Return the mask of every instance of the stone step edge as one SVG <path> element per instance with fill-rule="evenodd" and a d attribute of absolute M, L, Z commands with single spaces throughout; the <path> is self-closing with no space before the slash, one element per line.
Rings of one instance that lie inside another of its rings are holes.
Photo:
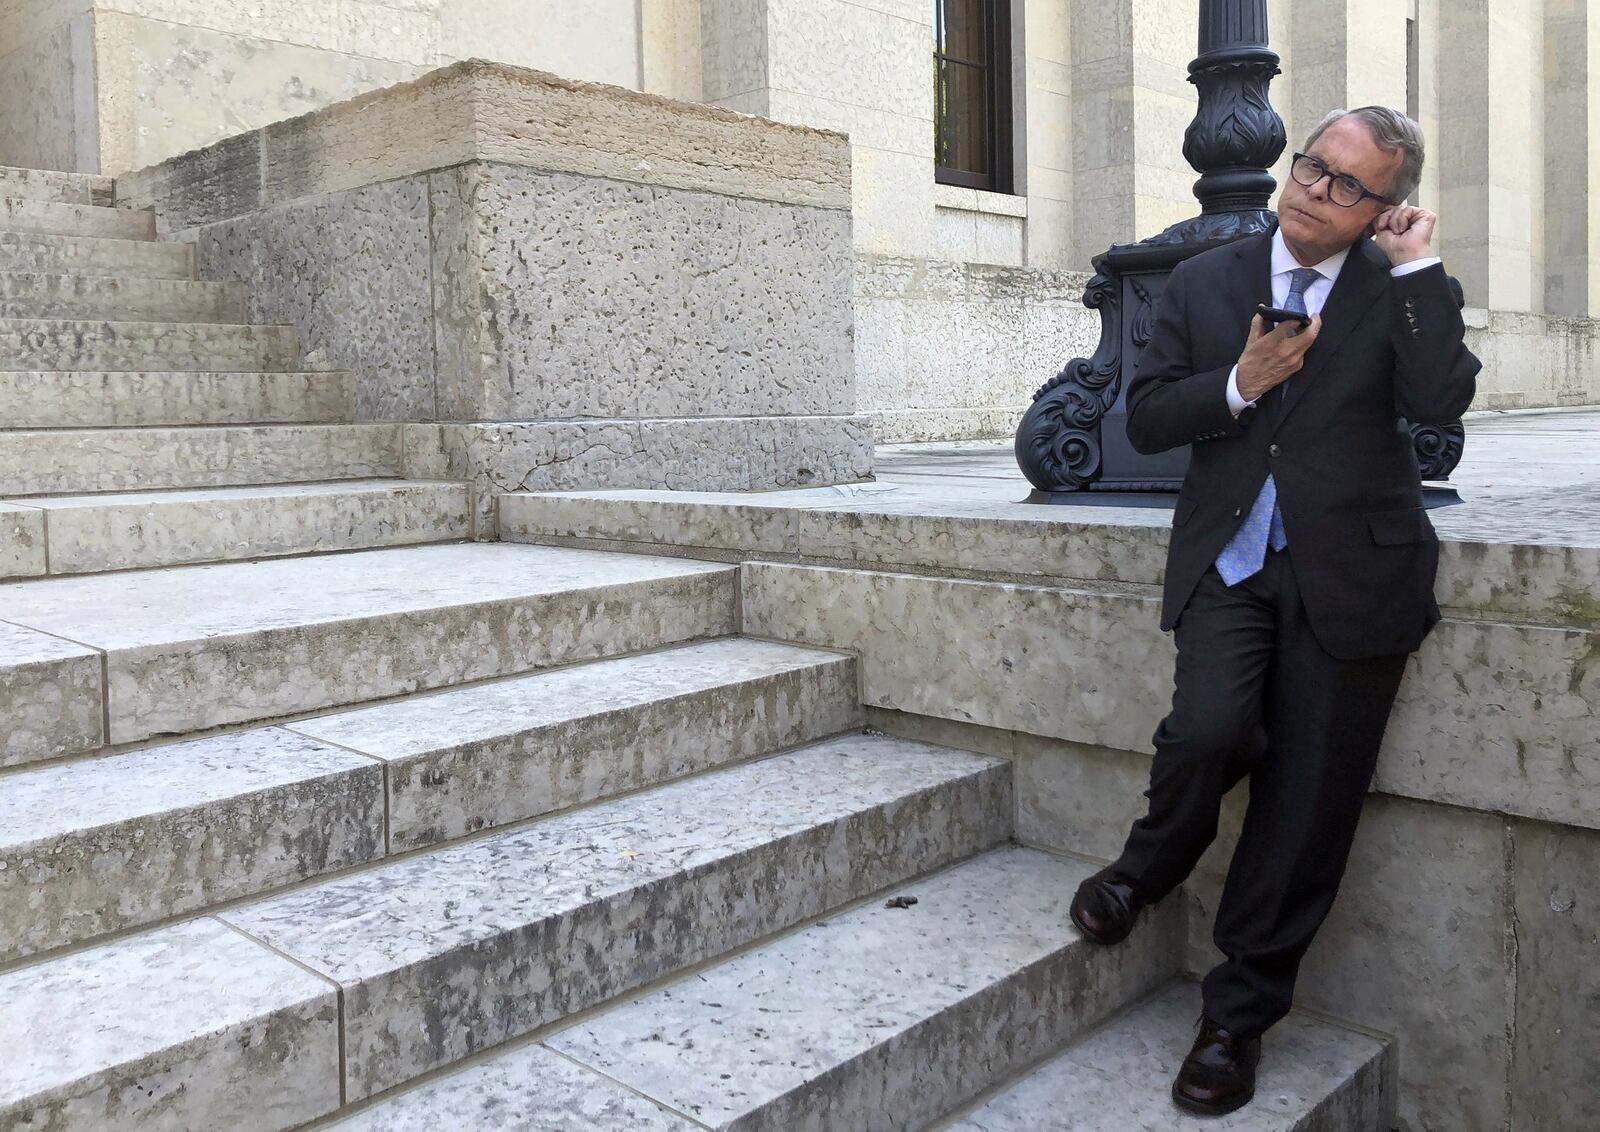
<path fill-rule="evenodd" d="M 0 263 L 10 262 L 7 254 L 58 259 L 63 265 L 73 263 L 72 250 L 95 250 L 105 252 L 105 258 L 121 258 L 135 261 L 178 260 L 187 275 L 142 275 L 137 264 L 124 263 L 118 266 L 79 264 L 80 270 L 56 272 L 74 276 L 101 276 L 123 279 L 164 279 L 178 281 L 196 281 L 195 245 L 187 242 L 128 240 L 109 237 L 75 236 L 35 232 L 0 231 Z"/>
<path fill-rule="evenodd" d="M 202 329 L 208 332 L 249 331 L 270 331 L 296 333 L 296 328 L 293 324 L 273 323 L 202 323 L 141 320 L 89 319 L 56 319 L 29 317 L 0 317 L 0 332 L 32 330 L 72 333 L 79 327 L 95 327 L 111 334 L 133 335 L 167 331 L 174 326 Z M 66 371 L 40 370 L 11 371 L 12 372 L 168 372 L 151 370 L 133 371 L 70 370 Z M 289 372 L 285 371 L 238 371 L 243 372 Z M 210 371 L 170 371 L 175 372 L 214 372 Z"/>

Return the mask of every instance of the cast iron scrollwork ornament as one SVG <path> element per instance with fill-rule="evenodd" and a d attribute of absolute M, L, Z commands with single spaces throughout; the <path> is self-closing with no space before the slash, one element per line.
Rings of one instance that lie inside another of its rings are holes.
<path fill-rule="evenodd" d="M 1459 464 L 1464 451 L 1465 431 L 1463 424 L 1458 422 L 1442 425 L 1411 425 L 1410 430 L 1422 480 L 1446 480 Z"/>
<path fill-rule="evenodd" d="M 1016 439 L 1017 458 L 1037 487 L 1042 479 L 1055 486 L 1045 490 L 1081 490 L 1096 480 L 1101 472 L 1100 421 L 1116 397 L 1121 323 L 1117 282 L 1105 275 L 1092 278 L 1081 300 L 1086 307 L 1099 310 L 1101 318 L 1101 339 L 1093 357 L 1073 359 L 1035 394 L 1034 403 L 1019 428 Z"/>

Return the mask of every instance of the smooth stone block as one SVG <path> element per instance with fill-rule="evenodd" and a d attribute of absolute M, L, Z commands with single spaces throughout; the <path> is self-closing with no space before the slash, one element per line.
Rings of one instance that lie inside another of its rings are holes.
<path fill-rule="evenodd" d="M 82 941 L 376 858 L 384 853 L 383 770 L 378 762 L 284 731 L 269 728 L 19 772 L 7 777 L 0 795 L 0 962 Z"/>
<path fill-rule="evenodd" d="M 355 1115 L 329 1125 L 326 1132 L 434 1132 L 446 1128 L 493 1129 L 497 1132 L 700 1132 L 702 1126 L 665 1111 L 619 1085 L 538 1045 L 527 1045 L 387 1099 Z"/>
<path fill-rule="evenodd" d="M 0 197 L 0 230 L 58 235 L 133 240 L 154 240 L 156 227 L 155 213 L 24 198 Z"/>
<path fill-rule="evenodd" d="M 56 273 L 180 279 L 195 279 L 195 249 L 193 244 L 124 240 L 0 231 L 0 270 L 12 272 Z"/>
<path fill-rule="evenodd" d="M 0 355 L 7 369 L 73 370 L 286 371 L 295 369 L 299 348 L 294 327 L 195 323 L 84 321 L 30 318 L 0 319 Z"/>
<path fill-rule="evenodd" d="M 22 318 L 243 324 L 246 320 L 244 288 L 237 284 L 82 275 L 0 273 L 0 318 Z"/>
<path fill-rule="evenodd" d="M 31 506 L 0 503 L 0 580 L 42 575 L 47 569 L 44 512 Z"/>
<path fill-rule="evenodd" d="M 51 573 L 65 574 L 399 546 L 471 538 L 468 488 L 461 484 L 383 480 L 95 496 L 37 497 L 28 502 L 48 516 Z"/>
<path fill-rule="evenodd" d="M 370 478 L 396 475 L 401 464 L 400 427 L 392 424 L 308 424 L 247 427 L 87 429 L 0 432 L 0 490 L 18 496 L 188 488 Z"/>
<path fill-rule="evenodd" d="M 1094 867 L 1027 849 L 1001 850 L 894 889 L 919 901 L 908 909 L 889 909 L 878 899 L 777 940 L 637 999 L 616 1005 L 546 1040 L 548 1046 L 709 1127 L 759 1129 L 921 1127 L 1052 1051 L 1179 970 L 1182 914 L 1172 906 L 1147 919 L 1123 947 L 1102 949 L 1082 939 L 1067 915 L 1074 890 Z"/>
<path fill-rule="evenodd" d="M 354 416 L 354 377 L 346 371 L 241 373 L 231 372 L 0 371 L 0 416 L 16 429 L 94 428 L 349 422 Z"/>
<path fill-rule="evenodd" d="M 390 844 L 397 851 L 458 837 L 489 827 L 532 817 L 842 732 L 861 723 L 854 662 L 841 656 L 760 641 L 728 639 L 578 666 L 291 724 L 293 730 L 381 759 L 387 767 Z"/>
<path fill-rule="evenodd" d="M 57 637 L 0 621 L 0 716 L 6 723 L 0 734 L 0 767 L 10 767 L 93 749 L 104 743 L 102 660 L 97 650 Z M 14 588 L 0 588 L 0 608 L 8 607 Z"/>
<path fill-rule="evenodd" d="M 28 199 L 85 205 L 110 203 L 114 185 L 113 179 L 105 176 L 13 167 L 0 168 L 0 198 Z"/>
<path fill-rule="evenodd" d="M 1175 1108 L 1168 1088 L 1192 1041 L 1201 1006 L 1198 986 L 1180 982 L 1060 1054 L 947 1126 L 953 1132 L 1267 1132 L 1388 1132 L 1392 1125 L 1396 1061 L 1394 1045 L 1296 1013 L 1281 1021 L 1264 1039 L 1255 1098 L 1249 1106 L 1225 1117 L 1194 1117 Z"/>
<path fill-rule="evenodd" d="M 0 1081 L 0 1124 L 10 1128 L 183 1130 L 200 1128 L 266 1132 L 294 1126 L 334 1110 L 339 1106 L 337 989 L 215 920 L 197 920 L 0 975 L 0 1047 L 9 1051 Z"/>
<path fill-rule="evenodd" d="M 448 545 L 37 581 L 8 594 L 11 619 L 95 645 L 107 653 L 110 742 L 120 742 L 326 708 L 617 653 L 730 634 L 735 628 L 734 570 L 700 563 L 501 545 Z"/>
<path fill-rule="evenodd" d="M 1004 761 L 882 738 L 854 737 L 711 773 L 229 911 L 223 918 L 343 987 L 347 1096 L 361 1098 L 609 999 L 633 987 L 726 952 L 853 899 L 996 844 L 1010 830 L 1010 772 Z"/>

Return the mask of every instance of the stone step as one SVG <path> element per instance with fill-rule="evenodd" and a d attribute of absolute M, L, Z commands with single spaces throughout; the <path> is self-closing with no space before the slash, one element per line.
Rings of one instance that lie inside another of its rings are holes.
<path fill-rule="evenodd" d="M 0 586 L 3 620 L 102 652 L 107 743 L 118 744 L 347 705 L 609 655 L 623 654 L 736 632 L 736 570 L 692 561 L 493 544 L 445 545 L 16 582 Z M 53 679 L 14 688 L 0 707 L 31 717 L 49 717 L 40 701 L 62 696 Z M 71 744 L 45 730 L 24 747 L 66 754 Z M 0 668 L 0 696 L 5 696 L 7 672 Z"/>
<path fill-rule="evenodd" d="M 0 431 L 0 497 L 8 497 L 252 485 L 398 476 L 401 464 L 399 427 L 391 424 L 334 424 L 322 425 L 222 426 L 178 428 Z"/>
<path fill-rule="evenodd" d="M 1179 981 L 940 1128 L 953 1132 L 1078 1132 L 1086 1128 L 1115 1129 L 1119 1132 L 1386 1132 L 1393 1127 L 1397 1073 L 1394 1045 L 1294 1012 L 1265 1035 L 1255 1097 L 1250 1105 L 1225 1117 L 1194 1117 L 1179 1111 L 1170 1099 L 1170 1084 L 1192 1042 L 1201 1006 L 1198 986 Z"/>
<path fill-rule="evenodd" d="M 47 235 L 0 231 L 0 270 L 21 273 L 70 274 L 150 278 L 195 279 L 195 245 L 188 243 L 171 243 Z"/>
<path fill-rule="evenodd" d="M 0 1067 L 0 1126 L 26 1113 L 39 1127 L 65 1127 L 109 1112 L 118 1127 L 279 1129 L 331 1112 L 346 1098 L 360 1099 L 917 875 L 994 846 L 1010 835 L 1010 766 L 1001 760 L 884 738 L 854 737 L 723 770 L 327 881 L 193 923 L 167 928 L 0 974 L 0 1040 L 20 1053 Z"/>
<path fill-rule="evenodd" d="M 12 625 L 0 618 L 0 718 L 6 721 L 0 729 L 0 767 L 16 766 L 98 748 L 104 743 L 102 659 L 96 650 L 68 640 Z M 7 587 L 0 587 L 0 595 L 7 593 Z"/>
<path fill-rule="evenodd" d="M 1075 888 L 1096 866 L 1012 847 L 963 863 L 647 994 L 612 1006 L 545 1040 L 546 1047 L 663 1106 L 716 1129 L 869 1128 L 892 1112 L 894 1128 L 919 1128 L 1038 1060 L 1178 973 L 1183 953 L 1183 918 L 1177 902 L 1164 902 L 1124 947 L 1102 948 L 1080 938 L 1067 912 Z M 886 895 L 916 898 L 910 908 L 886 907 Z"/>
<path fill-rule="evenodd" d="M 347 371 L 250 373 L 165 371 L 151 372 L 33 370 L 29 371 L 0 371 L 0 422 L 10 429 L 99 428 L 232 424 L 339 423 L 355 419 L 355 377 Z"/>
<path fill-rule="evenodd" d="M 0 318 L 0 367 L 7 370 L 222 371 L 249 372 L 294 370 L 300 352 L 294 327 L 205 323 L 135 322 Z"/>
<path fill-rule="evenodd" d="M 114 182 L 111 177 L 96 175 L 12 167 L 0 167 L 0 198 L 27 199 L 86 205 L 110 206 L 114 197 Z"/>
<path fill-rule="evenodd" d="M 0 318 L 42 318 L 55 319 L 243 324 L 247 320 L 245 287 L 240 283 L 128 278 L 66 274 L 0 273 Z"/>
<path fill-rule="evenodd" d="M 153 211 L 136 211 L 75 203 L 66 203 L 26 198 L 0 197 L 0 231 L 27 232 L 43 234 L 144 241 L 154 241 L 156 236 L 156 218 Z"/>
<path fill-rule="evenodd" d="M 401 546 L 472 538 L 467 485 L 435 481 L 359 480 L 350 481 L 125 494 L 36 497 L 14 506 L 25 515 L 0 526 L 0 574 L 32 548 L 28 571 L 15 571 L 13 576 L 86 573 Z M 8 556 L 7 538 L 20 545 Z M 24 526 L 22 539 L 12 531 Z"/>
<path fill-rule="evenodd" d="M 0 775 L 0 963 L 189 912 L 380 857 L 590 802 L 847 731 L 861 722 L 852 660 L 790 646 L 734 638 L 587 664 L 400 701 L 365 710 Z"/>

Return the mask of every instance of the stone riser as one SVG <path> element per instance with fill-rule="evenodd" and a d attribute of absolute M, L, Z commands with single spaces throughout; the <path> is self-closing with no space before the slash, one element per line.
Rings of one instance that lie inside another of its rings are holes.
<path fill-rule="evenodd" d="M 0 319 L 65 319 L 91 321 L 209 323 L 242 324 L 246 322 L 245 288 L 239 283 L 124 278 L 64 274 L 0 273 Z"/>
<path fill-rule="evenodd" d="M 580 666 L 359 711 L 5 775 L 0 793 L 0 963 L 268 891 L 284 884 L 586 803 L 846 731 L 860 723 L 853 663 L 845 658 L 761 642 L 730 640 Z"/>
<path fill-rule="evenodd" d="M 1010 785 L 1004 762 L 884 740 L 854 739 L 737 767 L 317 885 L 206 920 L 168 928 L 0 975 L 0 1039 L 30 1055 L 13 1069 L 0 1100 L 0 1122 L 26 1114 L 52 1128 L 114 1110 L 125 1126 L 282 1129 L 331 1112 L 345 1095 L 362 1098 L 877 891 L 994 845 L 1009 836 Z M 150 1004 L 182 1001 L 183 1011 L 151 1012 Z"/>
<path fill-rule="evenodd" d="M 244 372 L 287 371 L 296 367 L 299 349 L 294 327 L 196 323 L 112 322 L 34 319 L 0 319 L 0 365 L 9 370 L 224 371 Z"/>
<path fill-rule="evenodd" d="M 128 495 L 39 497 L 0 510 L 0 578 L 71 574 L 357 550 L 465 539 L 472 537 L 467 487 L 459 484 L 382 480 Z"/>
<path fill-rule="evenodd" d="M 111 205 L 114 197 L 114 180 L 105 176 L 0 166 L 0 198 L 25 199 L 84 205 Z"/>
<path fill-rule="evenodd" d="M 0 495 L 9 497 L 273 484 L 398 476 L 401 466 L 399 428 L 385 424 L 314 425 L 78 430 L 0 432 Z"/>
<path fill-rule="evenodd" d="M 154 212 L 140 211 L 29 199 L 0 197 L 0 231 L 29 232 L 49 235 L 151 241 L 156 238 L 156 218 Z"/>
<path fill-rule="evenodd" d="M 62 274 L 191 280 L 196 277 L 194 244 L 168 243 L 60 236 L 0 231 L 0 271 L 17 273 Z"/>
<path fill-rule="evenodd" d="M 355 412 L 355 378 L 347 371 L 284 373 L 235 373 L 75 371 L 0 371 L 0 419 L 9 429 L 97 428 L 302 423 L 341 423 L 353 421 Z"/>

